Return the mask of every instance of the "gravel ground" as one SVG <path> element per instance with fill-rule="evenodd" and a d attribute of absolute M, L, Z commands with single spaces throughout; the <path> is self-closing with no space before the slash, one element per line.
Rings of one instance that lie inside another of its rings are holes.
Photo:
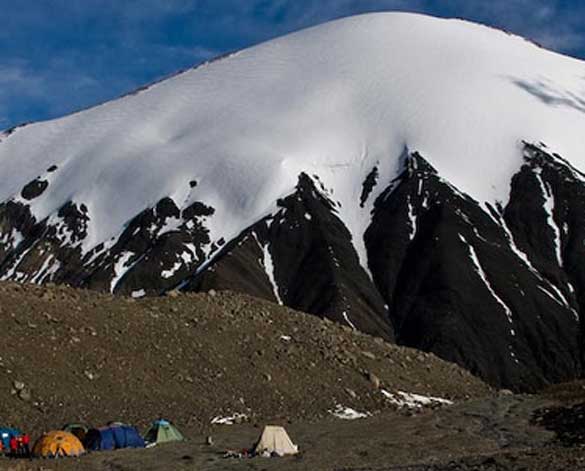
<path fill-rule="evenodd" d="M 250 422 L 271 420 L 292 421 L 313 421 L 323 419 L 339 405 L 369 414 L 397 408 L 380 391 L 415 393 L 440 397 L 456 401 L 493 394 L 489 387 L 460 368 L 431 355 L 392 345 L 342 326 L 263 301 L 227 292 L 198 295 L 182 295 L 136 300 L 55 286 L 40 287 L 8 283 L 0 285 L 0 422 L 25 428 L 34 436 L 69 422 L 100 424 L 115 420 L 143 426 L 162 415 L 189 432 L 205 431 L 214 417 L 245 414 Z"/>
<path fill-rule="evenodd" d="M 392 345 L 341 326 L 259 300 L 227 292 L 136 300 L 53 286 L 39 287 L 0 283 L 0 417 L 2 424 L 20 426 L 35 436 L 69 422 L 83 422 L 97 426 L 116 419 L 143 427 L 151 420 L 160 416 L 172 419 L 187 436 L 187 442 L 148 449 L 89 454 L 80 459 L 16 461 L 0 458 L 0 469 L 39 470 L 283 470 L 379 471 L 392 470 L 559 470 L 584 468 L 585 383 L 554 386 L 536 396 L 498 393 L 460 368 L 427 354 Z M 301 449 L 301 454 L 293 458 L 235 460 L 222 458 L 224 451 L 251 447 L 264 424 L 283 424 Z M 454 405 L 419 408 L 398 407 L 381 392 L 397 393 L 403 391 L 451 399 Z M 342 420 L 329 413 L 339 405 L 372 415 L 358 420 Z M 237 413 L 247 416 L 234 425 L 211 425 L 211 419 Z M 208 435 L 213 436 L 214 446 L 204 444 Z"/>
<path fill-rule="evenodd" d="M 187 442 L 157 447 L 146 450 L 124 450 L 106 453 L 93 453 L 76 460 L 12 462 L 0 459 L 0 469 L 27 470 L 145 470 L 164 470 L 241 471 L 245 470 L 268 471 L 325 470 L 330 471 L 434 471 L 452 470 L 479 471 L 505 470 L 544 471 L 584 469 L 585 463 L 585 449 L 580 446 L 563 446 L 554 432 L 534 423 L 535 413 L 543 407 L 554 407 L 554 402 L 541 396 L 502 396 L 461 402 L 449 407 L 425 410 L 415 413 L 385 411 L 373 417 L 351 421 L 327 418 L 312 422 L 301 421 L 285 425 L 294 442 L 300 446 L 301 453 L 295 457 L 283 458 L 224 459 L 225 450 L 240 450 L 251 446 L 260 433 L 261 424 L 244 424 L 229 426 L 217 426 L 203 434 L 192 433 Z M 210 446 L 205 444 L 207 434 L 212 435 L 214 444 Z"/>

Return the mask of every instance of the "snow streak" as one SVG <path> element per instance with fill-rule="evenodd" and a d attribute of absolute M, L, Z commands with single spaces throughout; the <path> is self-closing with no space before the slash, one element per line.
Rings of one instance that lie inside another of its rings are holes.
<path fill-rule="evenodd" d="M 110 285 L 110 292 L 113 293 L 118 283 L 123 277 L 137 262 L 129 266 L 127 264 L 130 259 L 135 255 L 133 252 L 128 251 L 121 254 L 116 262 L 114 266 L 114 274 L 111 280 Z"/>
<path fill-rule="evenodd" d="M 274 269 L 274 265 L 271 253 L 268 244 L 262 244 L 259 239 L 256 233 L 252 231 L 252 234 L 258 245 L 262 251 L 263 256 L 260 262 L 264 269 L 270 283 L 276 300 L 280 306 L 284 304 L 280 295 L 278 286 L 275 279 Z"/>
<path fill-rule="evenodd" d="M 553 243 L 555 247 L 555 256 L 560 267 L 564 266 L 563 265 L 561 249 L 561 232 L 554 218 L 554 212 L 555 202 L 553 192 L 549 185 L 544 182 L 541 175 L 541 169 L 534 169 L 534 174 L 540 186 L 544 201 L 543 208 L 546 214 L 549 227 L 553 230 Z"/>
<path fill-rule="evenodd" d="M 344 319 L 347 323 L 353 330 L 357 330 L 355 326 L 351 321 L 347 313 L 347 311 L 343 311 L 343 313 L 342 314 Z"/>
<path fill-rule="evenodd" d="M 409 239 L 411 241 L 413 240 L 416 234 L 417 228 L 417 217 L 412 206 L 410 196 L 408 196 L 408 216 L 410 228 Z"/>
<path fill-rule="evenodd" d="M 500 304 L 503 309 L 510 324 L 513 324 L 512 312 L 506 304 L 497 294 L 494 290 L 490 283 L 484 270 L 480 262 L 476 252 L 473 246 L 467 242 L 467 241 L 460 233 L 459 238 L 466 246 L 469 252 L 470 257 L 474 265 L 476 273 L 477 273 L 484 283 L 486 287 L 494 299 Z M 511 332 L 514 337 L 515 331 L 512 330 Z"/>
<path fill-rule="evenodd" d="M 534 276 L 535 276 L 543 283 L 537 287 L 560 305 L 569 309 L 572 311 L 577 320 L 579 320 L 579 315 L 576 310 L 571 307 L 568 301 L 561 291 L 551 282 L 542 276 L 538 270 L 533 266 L 527 255 L 518 248 L 515 242 L 512 234 L 503 218 L 500 220 L 495 220 L 504 231 L 510 247 L 515 255 L 524 263 Z M 554 293 L 552 293 L 546 288 L 550 288 Z M 491 215 L 489 211 L 486 212 Z"/>

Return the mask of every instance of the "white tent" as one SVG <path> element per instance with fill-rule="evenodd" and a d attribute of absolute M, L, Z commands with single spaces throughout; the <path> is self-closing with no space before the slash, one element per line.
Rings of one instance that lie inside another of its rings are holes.
<path fill-rule="evenodd" d="M 259 455 L 266 455 L 268 456 L 274 453 L 279 456 L 293 455 L 298 453 L 298 446 L 293 443 L 284 428 L 279 426 L 266 426 L 263 431 L 259 440 L 255 447 L 254 452 Z"/>

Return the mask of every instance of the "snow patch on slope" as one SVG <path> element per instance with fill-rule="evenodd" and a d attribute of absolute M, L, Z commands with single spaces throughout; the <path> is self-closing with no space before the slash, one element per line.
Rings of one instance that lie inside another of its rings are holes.
<path fill-rule="evenodd" d="M 553 242 L 555 249 L 555 256 L 560 267 L 562 267 L 563 263 L 561 251 L 561 235 L 560 230 L 554 218 L 554 196 L 549 185 L 545 185 L 541 175 L 541 169 L 534 169 L 533 171 L 540 186 L 542 195 L 544 199 L 543 207 L 547 217 L 547 222 L 553 233 Z"/>
<path fill-rule="evenodd" d="M 128 251 L 120 255 L 115 263 L 113 268 L 114 274 L 111 280 L 110 285 L 110 292 L 113 293 L 118 283 L 123 277 L 131 268 L 133 264 L 128 264 L 129 260 L 136 255 L 132 252 Z"/>
<path fill-rule="evenodd" d="M 271 253 L 270 252 L 269 244 L 262 244 L 259 239 L 256 233 L 252 232 L 254 238 L 258 245 L 262 251 L 262 255 L 261 264 L 264 268 L 266 274 L 271 285 L 273 293 L 278 304 L 282 305 L 284 304 L 280 295 L 279 288 L 276 282 L 274 271 L 274 265 Z"/>
<path fill-rule="evenodd" d="M 174 264 L 171 268 L 167 270 L 163 270 L 161 273 L 161 277 L 167 279 L 172 277 L 182 266 L 183 265 L 181 261 L 178 261 L 174 263 Z"/>
<path fill-rule="evenodd" d="M 356 410 L 349 407 L 345 407 L 338 404 L 333 410 L 329 410 L 329 413 L 335 417 L 344 420 L 355 420 L 359 419 L 366 418 L 372 414 L 366 413 L 356 411 Z"/>
<path fill-rule="evenodd" d="M 248 420 L 248 415 L 241 413 L 235 413 L 229 416 L 217 416 L 212 419 L 211 422 L 212 425 L 232 425 L 244 422 Z"/>
<path fill-rule="evenodd" d="M 417 217 L 414 212 L 410 199 L 410 195 L 408 198 L 408 218 L 410 227 L 409 240 L 412 241 L 416 235 L 417 227 Z M 421 181 L 418 182 L 421 183 Z"/>
<path fill-rule="evenodd" d="M 445 399 L 431 396 L 427 396 L 399 391 L 398 390 L 395 394 L 381 388 L 381 394 L 392 403 L 402 408 L 403 407 L 414 409 L 418 409 L 426 406 L 441 405 L 453 405 L 452 401 Z"/>
<path fill-rule="evenodd" d="M 263 262 L 265 269 L 267 275 L 273 290 L 274 295 L 279 305 L 283 305 L 283 302 L 281 298 L 279 293 L 279 289 L 275 279 L 274 270 L 274 266 L 268 243 L 263 248 Z"/>

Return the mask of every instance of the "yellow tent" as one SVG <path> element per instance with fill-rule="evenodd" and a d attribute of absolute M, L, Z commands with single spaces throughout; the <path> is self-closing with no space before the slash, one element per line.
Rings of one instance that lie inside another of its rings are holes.
<path fill-rule="evenodd" d="M 52 431 L 46 433 L 37 440 L 33 448 L 33 453 L 35 456 L 48 458 L 65 457 L 77 457 L 83 454 L 85 450 L 82 444 L 77 437 L 70 433 L 63 431 Z"/>

